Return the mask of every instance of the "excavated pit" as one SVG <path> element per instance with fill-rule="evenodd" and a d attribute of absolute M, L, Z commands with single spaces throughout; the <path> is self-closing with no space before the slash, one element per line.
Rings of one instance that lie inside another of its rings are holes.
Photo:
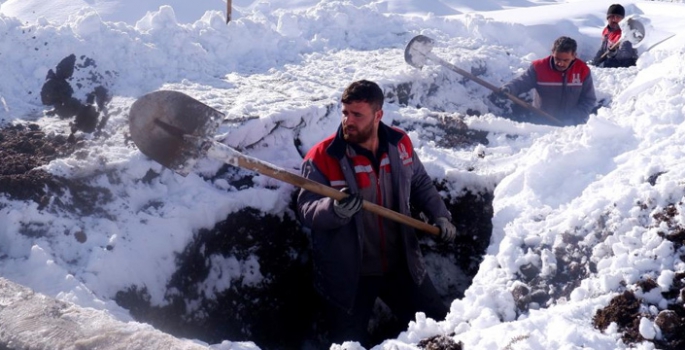
<path fill-rule="evenodd" d="M 326 335 L 321 330 L 321 303 L 311 285 L 311 268 L 307 233 L 296 220 L 286 213 L 281 216 L 265 214 L 250 207 L 229 215 L 210 229 L 194 232 L 194 239 L 175 258 L 176 271 L 167 286 L 165 307 L 151 305 L 148 290 L 132 287 L 117 292 L 115 301 L 130 312 L 134 318 L 175 336 L 215 343 L 225 340 L 254 342 L 263 349 L 314 349 L 327 347 Z M 0 195 L 15 200 L 37 202 L 40 210 L 80 217 L 109 215 L 97 205 L 109 203 L 113 196 L 108 189 L 94 186 L 86 179 L 72 179 L 55 176 L 37 168 L 55 159 L 70 156 L 87 149 L 89 142 L 80 142 L 79 132 L 93 134 L 95 140 L 108 137 L 102 130 L 108 120 L 107 104 L 110 100 L 106 78 L 117 73 L 100 74 L 92 70 L 98 65 L 86 57 L 69 55 L 48 73 L 41 94 L 42 102 L 51 108 L 45 115 L 72 120 L 63 133 L 45 134 L 36 123 L 16 123 L 0 129 Z M 435 283 L 446 302 L 463 296 L 478 268 L 490 240 L 493 196 L 490 192 L 477 193 L 465 192 L 457 198 L 444 198 L 457 226 L 468 237 L 451 244 L 438 244 L 430 237 L 421 238 L 422 248 L 430 267 L 432 261 L 450 262 L 460 273 Z M 521 266 L 518 278 L 520 282 L 512 292 L 520 315 L 532 308 L 545 308 L 567 297 L 580 281 L 596 271 L 590 258 L 592 248 L 581 240 L 577 232 L 562 233 L 565 244 L 553 250 L 559 265 L 555 274 L 542 279 L 534 266 Z M 685 312 L 681 306 L 685 294 L 685 272 L 676 272 L 671 290 L 661 291 L 670 306 L 655 317 L 638 312 L 641 302 L 629 291 L 619 295 L 604 309 L 598 311 L 593 321 L 600 331 L 615 321 L 626 344 L 643 341 L 638 329 L 639 317 L 650 317 L 661 328 L 663 337 L 652 341 L 662 349 L 681 349 L 685 343 Z M 487 132 L 469 129 L 456 118 L 447 118 L 439 112 L 434 116 L 442 122 L 428 125 L 398 124 L 400 128 L 419 131 L 419 137 L 435 138 L 437 147 L 466 147 L 479 143 L 487 145 Z M 231 281 L 231 286 L 213 294 L 202 288 L 213 275 L 211 260 L 217 256 L 249 266 L 251 261 L 258 261 L 258 283 L 245 278 Z M 685 244 L 685 229 L 672 220 L 682 210 L 682 203 L 675 203 L 653 217 L 669 229 L 661 234 L 679 249 Z M 375 342 L 394 337 L 407 326 L 395 323 L 386 313 L 382 305 L 378 304 L 370 326 Z M 387 100 L 404 105 L 421 103 L 416 91 L 434 91 L 439 86 L 416 87 L 409 83 L 389 88 Z M 461 349 L 462 345 L 447 337 L 442 336 L 423 339 L 418 345 L 425 349 Z M 217 174 L 239 188 L 252 182 L 249 174 L 227 166 Z M 73 85 L 82 90 L 86 81 L 73 78 L 74 71 L 89 70 L 87 82 L 91 84 L 84 101 L 75 99 Z M 46 229 L 28 225 L 21 229 L 21 234 L 39 239 Z M 584 233 L 601 241 L 608 233 L 599 228 L 596 232 Z M 450 183 L 440 182 L 435 185 L 446 193 L 453 193 Z M 74 239 L 80 243 L 87 239 L 84 232 L 74 232 Z M 141 180 L 149 181 L 159 175 L 151 171 Z M 641 288 L 649 288 L 654 282 L 643 281 Z M 0 349 L 14 349 L 7 344 L 0 344 Z M 294 211 L 294 193 L 289 210 Z M 69 200 L 60 198 L 68 191 Z M 480 111 L 469 111 L 476 116 Z"/>

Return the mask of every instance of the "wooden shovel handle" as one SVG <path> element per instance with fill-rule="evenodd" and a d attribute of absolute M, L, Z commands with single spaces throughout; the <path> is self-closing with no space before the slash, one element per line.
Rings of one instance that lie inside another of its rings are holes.
<path fill-rule="evenodd" d="M 434 54 L 429 52 L 426 56 L 432 60 L 470 79 L 494 92 L 499 92 L 499 88 L 484 80 L 442 59 Z M 550 114 L 529 104 L 515 96 L 509 93 L 504 93 L 508 98 L 519 105 L 543 116 L 559 125 L 563 125 L 562 122 Z"/>
<path fill-rule="evenodd" d="M 263 161 L 247 156 L 223 144 L 217 142 L 213 142 L 207 153 L 209 157 L 224 161 L 232 165 L 253 171 L 327 197 L 338 200 L 344 199 L 348 195 L 333 188 L 303 177 Z M 363 209 L 381 216 L 437 236 L 441 233 L 439 228 L 386 208 L 365 200 L 363 200 Z"/>
<path fill-rule="evenodd" d="M 605 52 L 604 52 L 600 58 L 601 59 L 603 60 L 612 50 L 617 49 L 621 42 L 620 40 L 615 43 Z"/>

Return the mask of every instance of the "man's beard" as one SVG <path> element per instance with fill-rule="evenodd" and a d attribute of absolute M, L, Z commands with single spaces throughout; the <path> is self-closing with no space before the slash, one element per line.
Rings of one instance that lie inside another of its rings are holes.
<path fill-rule="evenodd" d="M 343 124 L 343 135 L 346 141 L 357 144 L 361 144 L 369 140 L 373 135 L 373 124 L 369 124 L 367 128 L 361 129 L 354 127 L 349 127 Z M 350 131 L 354 131 L 355 133 L 351 135 Z M 352 130 L 349 129 L 352 128 Z"/>

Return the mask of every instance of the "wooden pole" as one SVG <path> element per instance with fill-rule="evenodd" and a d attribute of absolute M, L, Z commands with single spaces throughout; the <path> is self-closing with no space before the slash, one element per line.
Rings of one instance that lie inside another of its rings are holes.
<path fill-rule="evenodd" d="M 230 22 L 232 13 L 232 0 L 227 0 L 226 20 L 226 24 L 228 24 Z"/>

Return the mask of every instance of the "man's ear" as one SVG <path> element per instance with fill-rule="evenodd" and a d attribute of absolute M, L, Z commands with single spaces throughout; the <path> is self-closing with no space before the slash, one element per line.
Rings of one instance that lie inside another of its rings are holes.
<path fill-rule="evenodd" d="M 383 115 L 383 110 L 381 109 L 377 111 L 375 116 L 376 120 L 376 121 L 380 121 L 382 119 Z"/>

